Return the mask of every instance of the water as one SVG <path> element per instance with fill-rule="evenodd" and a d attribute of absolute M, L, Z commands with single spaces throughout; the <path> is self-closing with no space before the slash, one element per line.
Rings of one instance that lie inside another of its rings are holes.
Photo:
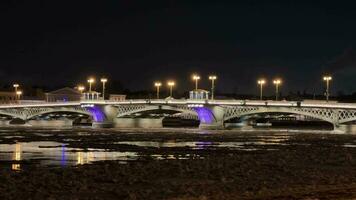
<path fill-rule="evenodd" d="M 0 161 L 37 161 L 40 165 L 53 166 L 57 166 L 78 165 L 87 164 L 91 163 L 95 161 L 112 160 L 120 160 L 125 161 L 134 159 L 138 155 L 134 152 L 108 152 L 104 150 L 100 149 L 90 149 L 68 148 L 63 144 L 56 142 L 41 141 L 37 142 L 21 142 L 14 144 L 0 144 Z M 20 170 L 22 165 L 16 162 L 12 166 L 12 170 Z"/>
<path fill-rule="evenodd" d="M 201 159 L 208 153 L 222 152 L 230 153 L 256 151 L 261 150 L 266 151 L 280 150 L 283 146 L 300 145 L 311 145 L 314 140 L 319 141 L 325 140 L 328 136 L 314 134 L 313 139 L 297 141 L 295 139 L 300 134 L 296 133 L 270 132 L 264 133 L 245 133 L 229 131 L 223 132 L 205 131 L 174 129 L 150 131 L 138 130 L 134 132 L 131 130 L 115 130 L 111 129 L 103 131 L 92 129 L 55 130 L 37 129 L 11 130 L 0 130 L 0 167 L 10 168 L 16 171 L 26 169 L 26 166 L 32 166 L 63 167 L 87 164 L 91 164 L 98 161 L 112 160 L 116 160 L 124 164 L 128 162 L 150 157 L 152 159 L 186 159 L 190 158 Z M 356 148 L 356 140 L 345 139 L 340 145 L 345 148 Z"/>

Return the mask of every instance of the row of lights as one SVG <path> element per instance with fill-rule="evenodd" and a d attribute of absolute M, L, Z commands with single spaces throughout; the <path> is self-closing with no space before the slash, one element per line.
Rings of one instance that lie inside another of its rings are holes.
<path fill-rule="evenodd" d="M 210 81 L 211 79 L 211 99 L 214 99 L 214 95 L 215 83 L 217 76 L 215 75 L 211 75 L 208 77 Z M 273 84 L 275 85 L 276 99 L 277 100 L 278 100 L 279 94 L 279 87 L 282 83 L 281 79 L 278 78 L 273 80 Z M 330 76 L 324 76 L 323 79 L 326 83 L 326 99 L 328 102 L 329 98 L 329 83 L 332 79 L 332 77 Z M 263 79 L 259 79 L 257 82 L 258 85 L 260 85 L 260 100 L 262 100 L 263 96 L 263 87 L 266 83 L 267 82 Z M 171 80 L 166 83 L 169 88 L 170 93 L 170 97 L 172 97 L 173 93 L 173 87 L 175 86 L 175 82 Z M 161 98 L 160 97 L 160 88 L 163 84 L 160 82 L 155 82 L 154 85 L 156 88 L 157 95 L 157 99 Z M 195 82 L 195 90 L 198 90 L 198 81 L 201 79 L 199 75 L 195 74 L 191 77 Z M 102 90 L 103 98 L 105 97 L 105 85 L 108 80 L 106 79 L 108 78 L 101 78 L 100 81 L 101 81 L 103 85 L 102 87 L 103 91 Z M 86 81 L 89 83 L 89 93 L 91 93 L 91 88 L 93 83 L 95 83 L 95 79 L 94 78 L 90 78 Z M 19 86 L 18 84 L 14 84 L 15 92 L 19 98 L 22 94 L 22 91 L 18 91 L 17 89 Z M 79 87 L 78 85 L 78 90 L 82 92 L 85 90 L 85 87 L 80 85 Z"/>
<path fill-rule="evenodd" d="M 100 81 L 102 84 L 102 96 L 105 100 L 105 86 L 108 80 L 107 78 L 101 78 Z M 95 78 L 90 77 L 87 81 L 89 85 L 89 91 L 87 92 L 91 93 L 92 91 L 92 83 L 93 85 L 96 81 Z M 81 93 L 85 90 L 85 86 L 81 85 L 80 85 L 77 87 L 78 89 Z"/>
<path fill-rule="evenodd" d="M 279 88 L 279 86 L 282 82 L 282 80 L 278 78 L 278 79 L 273 80 L 273 83 L 276 87 L 276 101 L 278 100 Z M 263 85 L 267 83 L 266 82 L 264 79 L 259 79 L 257 82 L 258 85 L 260 85 L 260 100 L 262 100 L 263 96 Z"/>
<path fill-rule="evenodd" d="M 325 93 L 326 97 L 326 101 L 329 101 L 329 83 L 332 79 L 332 77 L 330 76 L 324 76 L 323 79 L 326 83 L 326 91 Z M 275 79 L 274 78 L 273 83 L 275 86 L 276 97 L 276 101 L 278 100 L 279 90 L 279 85 L 282 84 L 282 80 L 280 79 Z M 263 96 L 263 85 L 267 83 L 266 82 L 264 79 L 259 79 L 257 82 L 258 85 L 260 85 L 260 100 L 262 100 Z"/>
<path fill-rule="evenodd" d="M 214 98 L 215 80 L 217 79 L 217 75 L 211 75 L 208 77 L 210 81 L 211 79 L 211 99 L 215 99 Z M 330 76 L 324 76 L 323 79 L 326 83 L 326 101 L 329 101 L 329 83 L 332 79 L 332 77 Z M 273 80 L 273 84 L 275 85 L 276 93 L 276 100 L 278 100 L 279 90 L 279 85 L 282 84 L 282 80 L 278 78 Z M 262 100 L 263 96 L 263 87 L 266 83 L 265 79 L 259 79 L 257 82 L 258 85 L 260 85 L 260 100 Z M 16 98 L 20 99 L 23 93 L 20 89 L 19 91 L 18 89 L 20 85 L 16 83 L 13 86 L 15 90 Z M 101 78 L 99 82 L 102 82 L 102 95 L 104 99 L 105 97 L 105 85 L 109 79 L 105 78 Z M 160 88 L 163 84 L 160 82 L 155 82 L 154 85 L 156 88 L 157 95 L 157 99 L 161 98 L 160 97 Z M 174 85 L 175 87 L 175 82 L 171 80 L 167 82 L 170 92 L 170 97 L 172 97 L 173 89 Z M 198 81 L 200 80 L 200 76 L 195 74 L 191 77 L 195 82 L 195 90 L 198 90 Z M 92 91 L 92 84 L 95 83 L 95 78 L 90 78 L 86 81 L 89 83 L 89 93 L 93 92 Z M 80 92 L 83 92 L 86 88 L 82 85 L 80 85 L 77 87 Z"/>
<path fill-rule="evenodd" d="M 215 79 L 216 81 L 217 77 L 216 75 L 210 75 L 209 77 L 209 81 L 210 79 L 212 84 L 211 89 L 211 98 L 214 99 Z M 160 97 L 160 88 L 162 85 L 162 83 L 158 81 L 154 83 L 154 85 L 156 88 L 156 94 L 158 100 Z M 173 89 L 174 85 L 175 87 L 175 82 L 171 80 L 169 81 L 167 81 L 167 86 L 169 87 L 170 95 L 169 97 L 172 97 Z M 192 77 L 192 78 L 195 82 L 195 90 L 198 90 L 198 81 L 200 80 L 200 76 L 195 74 Z"/>

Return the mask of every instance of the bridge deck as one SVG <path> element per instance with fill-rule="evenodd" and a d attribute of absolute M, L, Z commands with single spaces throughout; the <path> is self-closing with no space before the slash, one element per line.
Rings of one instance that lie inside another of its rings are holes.
<path fill-rule="evenodd" d="M 215 105 L 238 106 L 264 106 L 287 107 L 297 107 L 320 108 L 343 109 L 356 109 L 356 103 L 344 103 L 319 101 L 317 102 L 305 102 L 301 101 L 299 105 L 297 101 L 266 101 L 244 100 L 199 100 L 171 99 L 167 100 L 161 99 L 156 99 L 152 100 L 146 99 L 131 99 L 133 100 L 117 101 L 105 101 L 101 100 L 93 101 L 84 101 L 62 102 L 52 102 L 30 103 L 8 104 L 4 104 L 0 105 L 0 109 L 3 108 L 15 108 L 38 107 L 55 107 L 89 105 L 93 104 L 102 105 L 117 105 L 140 104 L 149 104 L 182 105 Z"/>

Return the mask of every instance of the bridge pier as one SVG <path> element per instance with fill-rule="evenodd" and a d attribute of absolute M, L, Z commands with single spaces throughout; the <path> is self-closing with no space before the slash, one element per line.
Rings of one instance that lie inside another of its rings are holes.
<path fill-rule="evenodd" d="M 113 127 L 113 122 L 107 121 L 103 121 L 105 122 L 92 122 L 92 127 L 95 128 L 109 128 Z"/>
<path fill-rule="evenodd" d="M 200 123 L 199 128 L 202 129 L 224 129 L 224 108 L 223 108 L 219 106 L 205 106 L 203 107 L 194 107 L 194 110 L 197 112 Z"/>
<path fill-rule="evenodd" d="M 93 121 L 92 126 L 94 128 L 110 128 L 114 126 L 114 121 L 113 121 L 117 115 L 118 111 L 117 110 L 114 106 L 108 105 L 98 106 L 100 105 L 95 105 L 95 106 L 88 109 L 91 113 L 93 117 Z"/>
<path fill-rule="evenodd" d="M 349 134 L 356 134 L 356 124 L 340 124 L 342 125 L 334 126 L 334 130 L 337 132 Z"/>
<path fill-rule="evenodd" d="M 38 127 L 69 127 L 73 126 L 73 120 L 65 119 L 63 120 L 32 120 L 26 121 L 26 125 L 27 124 L 31 126 Z"/>
<path fill-rule="evenodd" d="M 162 124 L 163 118 L 163 117 L 159 118 L 115 118 L 114 121 L 114 127 L 121 128 L 162 128 L 163 126 L 163 122 Z"/>

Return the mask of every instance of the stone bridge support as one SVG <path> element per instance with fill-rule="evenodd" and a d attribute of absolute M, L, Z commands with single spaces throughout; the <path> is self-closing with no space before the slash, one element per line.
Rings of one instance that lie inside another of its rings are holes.
<path fill-rule="evenodd" d="M 163 122 L 163 117 L 159 117 L 161 118 L 118 118 L 114 119 L 114 127 L 121 128 L 162 128 L 163 126 L 162 120 Z"/>
<path fill-rule="evenodd" d="M 114 120 L 116 117 L 118 113 L 118 112 L 117 108 L 111 105 L 95 105 L 92 107 L 87 108 L 92 115 L 93 117 L 93 122 L 92 127 L 95 128 L 109 128 L 114 126 Z"/>
<path fill-rule="evenodd" d="M 194 110 L 197 112 L 200 123 L 199 128 L 202 129 L 223 129 L 224 127 L 224 108 L 220 106 L 211 106 L 207 105 L 203 107 L 194 107 Z"/>

